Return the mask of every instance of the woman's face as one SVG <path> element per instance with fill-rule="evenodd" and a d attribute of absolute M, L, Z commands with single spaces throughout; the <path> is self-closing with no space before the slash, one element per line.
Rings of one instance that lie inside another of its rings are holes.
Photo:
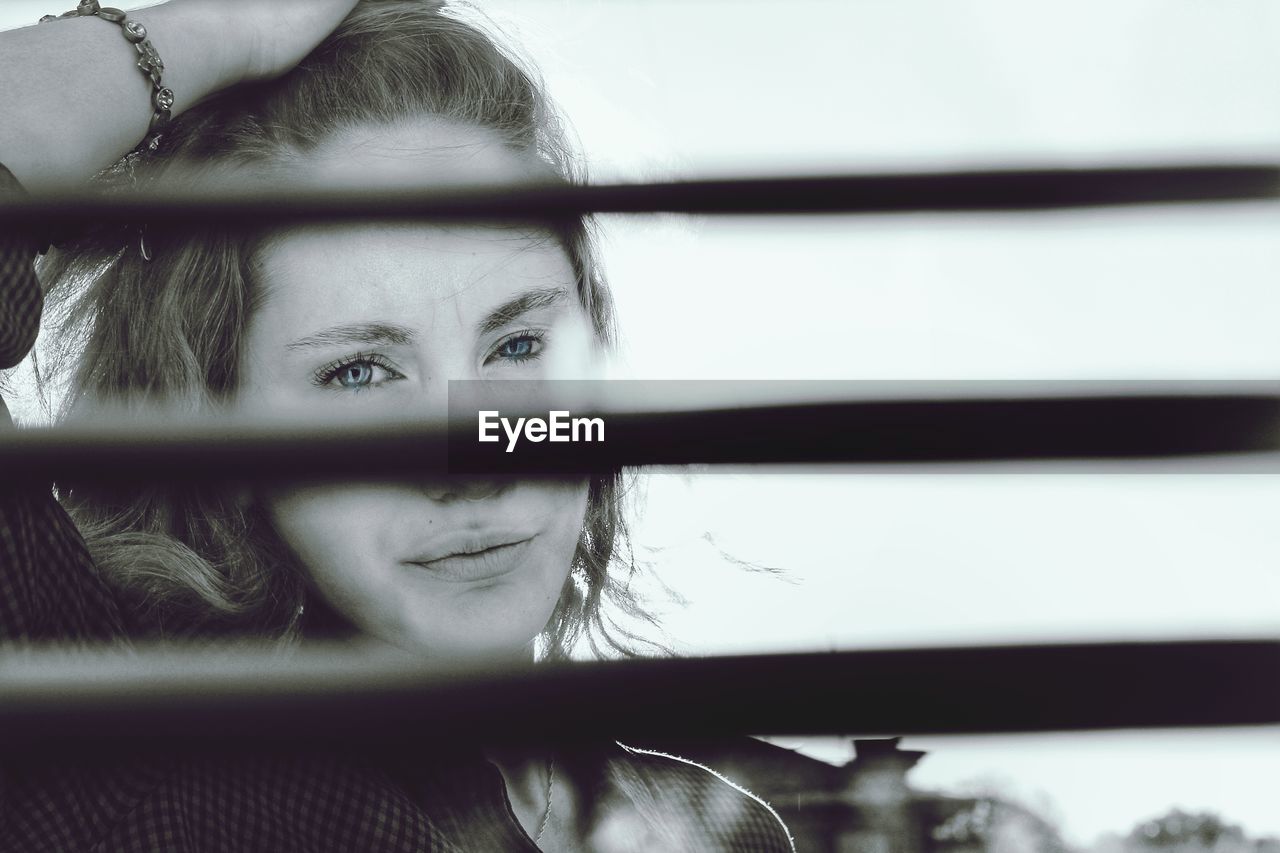
<path fill-rule="evenodd" d="M 440 227 L 406 224 L 341 224 L 288 230 L 266 244 L 255 260 L 263 298 L 248 325 L 242 361 L 241 404 L 256 412 L 307 409 L 320 412 L 401 415 L 409 408 L 444 410 L 448 379 L 545 379 L 556 352 L 581 352 L 591 328 L 578 300 L 574 272 L 563 248 L 547 235 L 500 227 Z M 411 482 L 280 487 L 261 496 L 279 534 L 302 561 L 316 590 L 359 629 L 395 645 L 433 653 L 523 653 L 546 624 L 565 584 L 586 509 L 587 482 L 454 480 L 422 477 Z M 521 177 L 524 169 L 515 156 L 474 130 L 428 122 L 394 128 L 357 128 L 333 138 L 316 156 L 317 166 L 358 176 L 406 166 L 473 180 Z"/>

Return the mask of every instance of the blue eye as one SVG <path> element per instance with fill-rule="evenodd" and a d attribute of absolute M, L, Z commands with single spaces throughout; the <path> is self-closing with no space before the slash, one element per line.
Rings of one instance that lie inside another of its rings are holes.
<path fill-rule="evenodd" d="M 366 386 L 372 382 L 373 374 L 373 367 L 367 363 L 359 362 L 344 366 L 338 372 L 335 377 L 340 385 L 346 388 Z"/>
<path fill-rule="evenodd" d="M 315 373 L 312 382 L 317 386 L 328 390 L 359 391 L 380 386 L 392 380 L 405 378 L 383 358 L 375 355 L 360 355 L 331 363 Z"/>
<path fill-rule="evenodd" d="M 515 339 L 504 343 L 499 349 L 499 352 L 503 357 L 514 358 L 526 357 L 532 352 L 533 346 L 533 341 L 528 339 Z"/>
<path fill-rule="evenodd" d="M 521 332 L 500 342 L 493 352 L 490 361 L 498 360 L 518 363 L 538 357 L 541 353 L 544 343 L 542 335 L 531 332 Z"/>

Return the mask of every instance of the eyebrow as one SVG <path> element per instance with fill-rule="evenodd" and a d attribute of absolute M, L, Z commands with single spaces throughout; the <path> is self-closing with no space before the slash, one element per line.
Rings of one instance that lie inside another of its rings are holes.
<path fill-rule="evenodd" d="M 335 326 L 286 344 L 286 349 L 295 350 L 356 344 L 372 346 L 408 346 L 414 343 L 416 335 L 412 329 L 394 324 L 374 322 Z M 513 322 L 523 315 L 532 311 L 561 304 L 568 299 L 569 291 L 559 286 L 528 291 L 502 304 L 488 314 L 478 325 L 479 335 L 490 334 Z"/>
<path fill-rule="evenodd" d="M 414 331 L 406 327 L 384 323 L 363 323 L 336 326 L 316 333 L 287 344 L 286 348 L 290 350 L 353 344 L 363 344 L 372 346 L 409 345 L 413 343 L 416 337 Z"/>
<path fill-rule="evenodd" d="M 561 286 L 528 291 L 500 305 L 486 316 L 478 325 L 478 332 L 481 336 L 490 334 L 513 322 L 523 315 L 532 311 L 561 304 L 569 298 L 569 291 Z"/>

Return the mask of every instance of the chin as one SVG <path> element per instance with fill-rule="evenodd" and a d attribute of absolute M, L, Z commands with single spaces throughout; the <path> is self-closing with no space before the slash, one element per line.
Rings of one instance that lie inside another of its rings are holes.
<path fill-rule="evenodd" d="M 536 633 L 525 636 L 524 632 L 511 636 L 500 636 L 490 633 L 479 635 L 456 635 L 442 637 L 435 631 L 432 636 L 407 638 L 402 635 L 396 645 L 406 651 L 421 655 L 428 659 L 445 662 L 472 658 L 506 660 L 532 661 L 534 656 Z"/>
<path fill-rule="evenodd" d="M 399 646 L 437 659 L 462 657 L 513 658 L 533 660 L 535 639 L 545 628 L 558 601 L 559 595 L 548 596 L 542 589 L 532 590 L 523 584 L 498 584 L 469 590 L 445 613 L 440 613 L 438 603 L 435 609 L 438 618 L 424 619 L 419 614 L 397 634 L 402 642 L 394 642 Z"/>

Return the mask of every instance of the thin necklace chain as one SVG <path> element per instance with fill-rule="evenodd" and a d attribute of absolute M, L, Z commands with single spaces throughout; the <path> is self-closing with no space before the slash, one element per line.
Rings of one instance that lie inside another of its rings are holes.
<path fill-rule="evenodd" d="M 536 835 L 534 840 L 536 846 L 540 841 L 548 824 L 552 809 L 552 799 L 555 777 L 555 766 L 554 757 L 548 758 L 548 779 L 546 793 L 546 806 Z"/>

